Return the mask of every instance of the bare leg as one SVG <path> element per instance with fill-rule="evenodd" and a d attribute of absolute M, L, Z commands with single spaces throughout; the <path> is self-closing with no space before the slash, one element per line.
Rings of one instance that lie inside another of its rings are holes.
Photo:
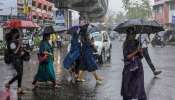
<path fill-rule="evenodd" d="M 93 73 L 92 71 L 93 75 L 97 81 L 102 81 L 103 79 L 103 78 L 99 76 L 96 72 L 95 70 Z"/>
<path fill-rule="evenodd" d="M 82 78 L 84 77 L 84 71 L 81 71 L 80 69 L 79 74 L 77 80 L 80 81 L 86 81 Z"/>

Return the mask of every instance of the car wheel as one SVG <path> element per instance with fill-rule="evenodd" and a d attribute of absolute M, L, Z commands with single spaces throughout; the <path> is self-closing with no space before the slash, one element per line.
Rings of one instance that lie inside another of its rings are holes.
<path fill-rule="evenodd" d="M 105 56 L 105 51 L 103 50 L 100 56 L 99 61 L 100 64 L 104 64 L 105 62 L 105 58 L 106 54 Z"/>

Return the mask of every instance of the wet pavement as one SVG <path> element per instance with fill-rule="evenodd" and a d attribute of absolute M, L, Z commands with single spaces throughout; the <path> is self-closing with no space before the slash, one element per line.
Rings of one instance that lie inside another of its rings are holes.
<path fill-rule="evenodd" d="M 10 95 L 7 100 L 122 100 L 122 97 L 120 96 L 121 78 L 123 66 L 122 57 L 122 42 L 118 42 L 117 40 L 113 41 L 112 58 L 111 63 L 108 63 L 101 66 L 98 72 L 100 75 L 104 77 L 103 83 L 101 85 L 97 84 L 93 77 L 91 73 L 86 73 L 85 76 L 86 82 L 82 83 L 74 83 L 70 82 L 71 79 L 69 73 L 61 67 L 60 61 L 62 57 L 60 59 L 59 55 L 64 56 L 63 49 L 60 54 L 59 50 L 55 55 L 57 56 L 55 62 L 55 69 L 57 78 L 57 82 L 59 86 L 57 89 L 52 89 L 50 83 L 41 83 L 40 87 L 36 91 L 32 91 L 32 86 L 31 84 L 34 76 L 37 70 L 37 63 L 38 65 L 36 54 L 32 54 L 32 58 L 31 61 L 24 64 L 23 86 L 27 93 L 22 96 L 16 96 L 16 83 L 12 85 L 11 90 L 9 95 L 4 88 L 4 84 L 16 73 L 12 69 L 12 67 L 4 64 L 3 61 L 0 61 L 0 100 L 6 100 L 6 98 L 2 98 Z M 154 48 L 150 47 L 149 50 L 152 59 L 156 67 L 162 70 L 164 72 L 160 76 L 154 77 L 152 73 L 144 59 L 143 61 L 144 65 L 145 79 L 145 87 L 147 94 L 149 100 L 175 100 L 175 63 L 175 47 L 171 46 L 168 46 L 163 48 L 158 47 Z"/>

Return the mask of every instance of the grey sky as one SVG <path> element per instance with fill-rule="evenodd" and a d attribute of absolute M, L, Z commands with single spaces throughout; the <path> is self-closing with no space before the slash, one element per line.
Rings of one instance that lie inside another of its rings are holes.
<path fill-rule="evenodd" d="M 123 8 L 122 0 L 109 0 L 109 10 L 115 11 L 116 12 L 123 11 L 123 10 L 122 6 Z"/>
<path fill-rule="evenodd" d="M 123 7 L 122 0 L 109 0 L 109 10 L 116 11 L 114 12 L 124 11 Z M 153 0 L 150 0 L 152 6 L 153 3 Z"/>

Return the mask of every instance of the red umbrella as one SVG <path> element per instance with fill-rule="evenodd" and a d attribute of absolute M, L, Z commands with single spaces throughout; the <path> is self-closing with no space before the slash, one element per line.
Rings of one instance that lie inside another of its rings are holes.
<path fill-rule="evenodd" d="M 5 28 L 39 28 L 40 26 L 35 23 L 31 21 L 20 20 L 14 19 L 16 20 L 10 20 L 6 22 L 3 26 Z"/>

